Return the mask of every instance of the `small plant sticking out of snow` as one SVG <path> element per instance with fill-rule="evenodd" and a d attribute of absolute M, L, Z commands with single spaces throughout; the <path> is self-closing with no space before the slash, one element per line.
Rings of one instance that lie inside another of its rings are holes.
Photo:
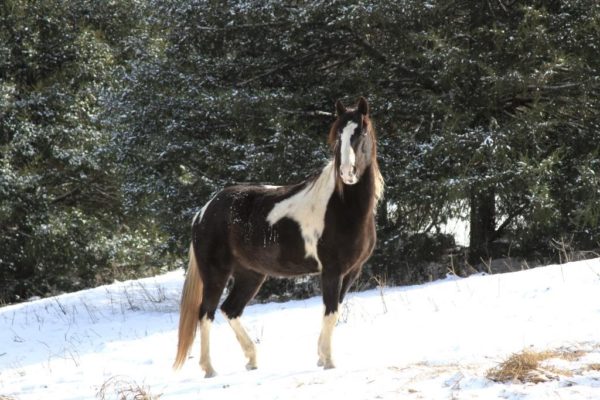
<path fill-rule="evenodd" d="M 0 395 L 0 400 L 18 400 L 15 398 L 10 396 Z"/>
<path fill-rule="evenodd" d="M 140 385 L 136 382 L 123 376 L 113 376 L 104 382 L 96 394 L 96 398 L 100 400 L 159 400 L 162 394 L 155 395 L 151 394 L 148 387 L 144 385 Z"/>
<path fill-rule="evenodd" d="M 389 311 L 388 310 L 385 298 L 385 289 L 387 286 L 387 279 L 386 275 L 378 275 L 374 277 L 373 278 L 377 284 L 377 285 L 382 303 L 383 309 L 384 314 L 385 314 Z"/>

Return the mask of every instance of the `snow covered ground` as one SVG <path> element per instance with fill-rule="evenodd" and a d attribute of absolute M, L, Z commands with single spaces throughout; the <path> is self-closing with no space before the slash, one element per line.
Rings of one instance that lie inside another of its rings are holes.
<path fill-rule="evenodd" d="M 204 380 L 198 364 L 199 343 L 197 337 L 192 356 L 180 372 L 172 372 L 171 367 L 175 353 L 179 295 L 183 280 L 182 270 L 145 280 L 124 282 L 71 294 L 0 308 L 0 398 L 24 399 L 117 399 L 127 395 L 127 385 L 142 387 L 155 399 L 328 399 L 334 398 L 352 399 L 600 399 L 600 259 L 596 259 L 493 276 L 452 277 L 425 285 L 377 290 L 349 294 L 332 340 L 337 369 L 324 371 L 316 366 L 316 347 L 321 321 L 322 306 L 320 298 L 276 304 L 254 305 L 246 309 L 243 321 L 252 338 L 258 343 L 259 370 L 246 372 L 243 355 L 232 331 L 222 317 L 218 315 L 212 330 L 212 359 L 219 376 Z M 569 351 L 574 357 L 550 360 L 560 370 L 555 378 L 543 383 L 497 383 L 485 378 L 488 370 L 522 349 Z"/>

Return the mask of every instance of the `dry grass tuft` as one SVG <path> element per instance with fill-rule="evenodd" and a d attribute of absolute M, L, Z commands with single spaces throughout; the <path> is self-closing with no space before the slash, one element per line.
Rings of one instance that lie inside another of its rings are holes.
<path fill-rule="evenodd" d="M 555 351 L 552 357 L 556 358 L 560 358 L 569 361 L 576 361 L 588 353 L 587 351 L 581 350 L 577 350 L 561 348 L 560 349 Z"/>
<path fill-rule="evenodd" d="M 591 363 L 593 364 L 589 364 L 584 368 L 587 370 L 600 371 L 600 363 Z"/>
<path fill-rule="evenodd" d="M 149 387 L 137 383 L 122 376 L 113 376 L 104 382 L 96 394 L 96 398 L 100 400 L 158 400 L 163 394 L 154 395 L 149 392 Z"/>
<path fill-rule="evenodd" d="M 487 378 L 496 382 L 510 382 L 533 383 L 540 383 L 558 379 L 560 375 L 572 376 L 571 371 L 560 370 L 556 368 L 541 365 L 543 362 L 551 358 L 560 358 L 571 361 L 581 357 L 584 353 L 580 351 L 570 351 L 564 350 L 536 352 L 529 350 L 524 350 L 523 352 L 514 354 L 496 367 L 489 370 L 487 374 Z"/>
<path fill-rule="evenodd" d="M 4 395 L 0 395 L 0 400 L 18 400 L 14 397 Z"/>

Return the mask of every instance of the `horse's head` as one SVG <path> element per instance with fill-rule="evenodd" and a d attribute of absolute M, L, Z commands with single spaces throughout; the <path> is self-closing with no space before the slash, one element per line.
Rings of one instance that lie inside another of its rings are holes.
<path fill-rule="evenodd" d="M 369 116 L 369 107 L 365 98 L 361 97 L 355 107 L 351 108 L 347 108 L 338 100 L 336 103 L 337 118 L 332 127 L 329 134 L 329 143 L 334 148 L 335 166 L 343 183 L 347 185 L 352 185 L 357 183 L 361 178 L 366 169 L 374 162 L 376 162 L 376 149 L 375 134 Z"/>

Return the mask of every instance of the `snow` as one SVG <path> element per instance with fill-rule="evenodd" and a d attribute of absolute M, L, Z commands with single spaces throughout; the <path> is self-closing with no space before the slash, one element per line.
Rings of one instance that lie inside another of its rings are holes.
<path fill-rule="evenodd" d="M 457 245 L 466 247 L 469 245 L 469 241 L 470 227 L 468 219 L 465 217 L 460 217 L 458 218 L 450 218 L 445 224 L 441 224 L 441 232 L 445 234 L 449 234 L 453 236 Z"/>
<path fill-rule="evenodd" d="M 116 398 L 119 382 L 144 387 L 154 398 L 169 399 L 207 398 L 212 399 L 329 399 L 333 396 L 346 399 L 596 399 L 600 398 L 600 371 L 584 367 L 600 363 L 600 258 L 498 275 L 477 275 L 466 278 L 451 277 L 425 285 L 374 290 L 350 294 L 341 309 L 339 322 L 333 337 L 333 350 L 337 368 L 325 371 L 316 366 L 316 348 L 323 310 L 320 298 L 283 303 L 257 304 L 247 308 L 241 320 L 257 344 L 259 370 L 246 371 L 244 357 L 232 331 L 222 316 L 218 316 L 211 331 L 212 361 L 219 376 L 205 380 L 198 364 L 199 342 L 197 337 L 191 357 L 179 372 L 171 371 L 177 339 L 178 306 L 183 277 L 181 270 L 153 278 L 124 282 L 70 294 L 0 308 L 0 395 L 20 400 L 45 398 L 60 399 L 101 399 L 103 384 L 106 398 Z M 558 360 L 559 367 L 573 372 L 543 383 L 497 383 L 486 379 L 486 372 L 512 354 L 527 349 L 541 350 L 560 349 L 581 350 L 581 356 L 573 360 Z"/>

